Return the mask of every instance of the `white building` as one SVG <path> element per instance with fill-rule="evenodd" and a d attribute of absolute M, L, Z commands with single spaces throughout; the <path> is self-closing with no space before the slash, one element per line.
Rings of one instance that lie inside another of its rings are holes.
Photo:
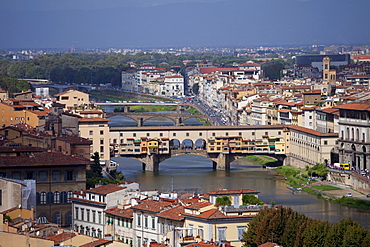
<path fill-rule="evenodd" d="M 184 95 L 184 77 L 180 75 L 168 75 L 170 76 L 165 76 L 164 84 L 161 85 L 161 95 L 164 96 L 170 97 L 174 96 L 179 97 L 183 97 Z"/>
<path fill-rule="evenodd" d="M 105 210 L 111 208 L 115 207 L 119 204 L 125 204 L 129 203 L 130 199 L 137 197 L 139 189 L 139 183 L 125 183 L 120 185 L 114 184 L 103 185 L 89 190 L 75 192 L 72 199 L 73 219 L 73 223 L 74 229 L 80 233 L 93 237 L 102 238 L 106 232 L 105 227 Z"/>

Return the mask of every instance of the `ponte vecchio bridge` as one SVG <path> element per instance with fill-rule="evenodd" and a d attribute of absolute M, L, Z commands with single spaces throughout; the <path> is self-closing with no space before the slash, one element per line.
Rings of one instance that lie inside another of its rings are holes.
<path fill-rule="evenodd" d="M 257 126 L 177 126 L 155 127 L 110 127 L 111 149 L 111 157 L 127 157 L 139 160 L 143 163 L 143 170 L 158 170 L 160 162 L 175 156 L 182 155 L 197 155 L 205 157 L 213 161 L 213 169 L 226 170 L 230 169 L 230 163 L 236 159 L 245 156 L 259 154 L 268 155 L 274 157 L 280 161 L 283 161 L 289 145 L 289 131 L 285 125 L 277 125 L 265 126 L 259 125 Z"/>

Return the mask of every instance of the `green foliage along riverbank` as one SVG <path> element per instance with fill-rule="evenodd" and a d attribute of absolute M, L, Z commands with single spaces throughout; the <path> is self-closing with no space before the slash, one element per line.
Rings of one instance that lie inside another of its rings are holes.
<path fill-rule="evenodd" d="M 260 155 L 251 155 L 249 156 L 243 157 L 242 159 L 255 163 L 261 164 L 262 165 L 269 166 L 273 167 L 278 165 L 278 161 L 275 159 L 268 156 Z"/>
<path fill-rule="evenodd" d="M 248 229 L 243 236 L 244 246 L 256 246 L 268 242 L 273 242 L 285 247 L 316 246 L 340 247 L 345 246 L 353 246 L 364 247 L 370 246 L 370 230 L 366 230 L 358 223 L 350 219 L 342 219 L 338 224 L 333 224 L 326 221 L 315 220 L 307 217 L 303 214 L 295 212 L 290 208 L 281 207 L 264 209 L 249 223 Z"/>

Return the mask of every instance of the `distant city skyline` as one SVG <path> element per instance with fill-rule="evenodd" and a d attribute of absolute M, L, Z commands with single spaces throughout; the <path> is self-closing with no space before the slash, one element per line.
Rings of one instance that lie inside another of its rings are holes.
<path fill-rule="evenodd" d="M 21 48 L 27 49 L 48 48 L 62 48 L 67 49 L 73 45 L 77 49 L 141 47 L 233 47 L 307 45 L 314 44 L 357 45 L 370 44 L 370 34 L 368 30 L 370 1 L 364 0 L 353 0 L 349 1 L 339 0 L 188 0 L 114 0 L 107 1 L 97 0 L 66 0 L 62 1 L 46 0 L 36 0 L 32 1 L 16 0 L 11 1 L 0 0 L 0 31 L 2 35 L 0 42 L 0 48 L 4 49 Z"/>

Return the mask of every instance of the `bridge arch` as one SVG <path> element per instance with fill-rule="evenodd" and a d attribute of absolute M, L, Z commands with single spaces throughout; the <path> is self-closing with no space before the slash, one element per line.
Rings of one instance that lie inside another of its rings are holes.
<path fill-rule="evenodd" d="M 207 143 L 205 139 L 201 138 L 200 138 L 196 140 L 195 140 L 194 144 L 196 149 L 201 150 L 206 150 L 206 147 Z"/>
<path fill-rule="evenodd" d="M 184 139 L 181 144 L 181 149 L 194 149 L 195 144 L 193 140 L 189 139 Z"/>
<path fill-rule="evenodd" d="M 140 126 L 154 126 L 152 125 L 147 124 L 148 121 L 157 121 L 158 125 L 155 126 L 174 126 L 176 125 L 176 121 L 174 121 L 174 119 L 168 117 L 158 116 L 152 116 L 148 118 L 142 120 L 142 125 Z M 165 122 L 169 124 L 162 124 L 159 122 Z"/>
<path fill-rule="evenodd" d="M 181 144 L 179 140 L 177 139 L 171 139 L 170 142 L 170 149 L 172 150 L 176 150 L 180 149 Z"/>

